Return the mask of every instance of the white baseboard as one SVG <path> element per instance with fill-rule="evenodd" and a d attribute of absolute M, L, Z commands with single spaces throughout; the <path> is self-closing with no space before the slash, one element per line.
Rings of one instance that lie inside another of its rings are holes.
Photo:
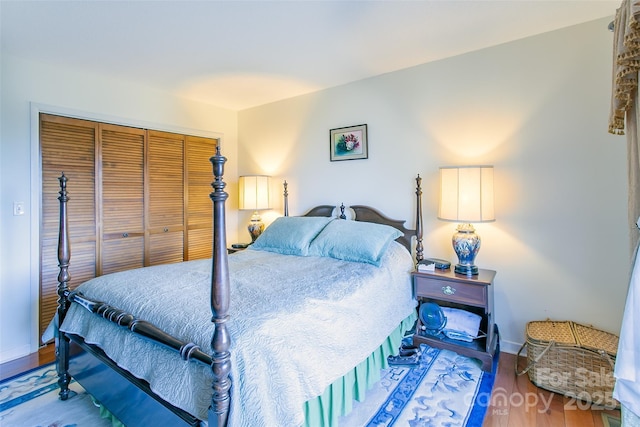
<path fill-rule="evenodd" d="M 500 343 L 500 351 L 506 353 L 517 354 L 520 349 L 523 343 L 519 343 L 503 340 L 501 338 Z M 525 348 L 521 354 L 522 355 L 526 355 L 526 350 Z"/>
<path fill-rule="evenodd" d="M 31 352 L 31 348 L 28 344 L 20 347 L 14 348 L 8 351 L 4 351 L 0 352 L 0 363 L 5 363 L 21 357 L 28 356 Z"/>

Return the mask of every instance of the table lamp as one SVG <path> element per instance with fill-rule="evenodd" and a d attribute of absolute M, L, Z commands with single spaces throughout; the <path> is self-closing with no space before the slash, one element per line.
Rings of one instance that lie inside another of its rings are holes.
<path fill-rule="evenodd" d="M 252 243 L 258 238 L 265 228 L 258 211 L 261 210 L 270 209 L 270 177 L 261 175 L 248 175 L 239 177 L 239 210 L 252 210 L 254 212 L 248 225 L 248 230 L 252 239 Z"/>
<path fill-rule="evenodd" d="M 478 275 L 478 268 L 473 264 L 480 247 L 481 239 L 475 232 L 472 222 L 490 222 L 495 220 L 494 211 L 493 166 L 461 166 L 457 167 L 440 167 L 440 190 L 438 218 L 447 221 L 461 222 L 452 238 L 452 244 L 458 258 L 458 263 L 455 267 L 455 272 L 469 276 Z"/>

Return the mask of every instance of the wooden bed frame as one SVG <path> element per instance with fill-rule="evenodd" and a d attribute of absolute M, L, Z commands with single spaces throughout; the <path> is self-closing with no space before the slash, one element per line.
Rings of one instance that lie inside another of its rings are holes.
<path fill-rule="evenodd" d="M 213 378 L 211 404 L 209 408 L 208 423 L 209 427 L 223 427 L 227 425 L 231 398 L 230 391 L 231 385 L 230 337 L 227 326 L 230 297 L 228 258 L 226 236 L 225 202 L 228 197 L 223 179 L 225 159 L 217 146 L 216 154 L 210 158 L 213 168 L 214 179 L 212 186 L 214 191 L 209 195 L 213 202 L 213 244 L 211 298 L 212 321 L 215 325 L 210 354 L 192 343 L 179 340 L 147 322 L 108 304 L 91 300 L 69 289 L 69 265 L 71 256 L 67 209 L 67 178 L 63 173 L 60 179 L 60 222 L 58 246 L 58 258 L 59 262 L 57 324 L 61 325 L 71 304 L 76 303 L 98 315 L 149 339 L 176 351 L 183 360 L 192 360 L 210 365 Z M 148 383 L 135 377 L 112 361 L 99 347 L 85 342 L 82 337 L 62 332 L 56 327 L 55 339 L 59 394 L 60 400 L 66 400 L 74 394 L 69 388 L 72 377 L 123 422 L 145 420 L 146 425 L 201 425 L 200 420 L 165 401 L 152 392 Z M 416 193 L 417 205 L 415 230 L 404 228 L 404 221 L 390 219 L 373 208 L 359 205 L 349 207 L 355 212 L 355 220 L 386 224 L 401 230 L 404 235 L 396 239 L 411 252 L 412 237 L 416 238 L 416 263 L 423 258 L 422 234 L 421 177 L 416 177 Z M 82 366 L 76 373 L 70 367 L 70 342 L 77 344 L 84 352 L 79 356 Z M 335 206 L 323 205 L 312 209 L 303 216 L 332 216 Z M 288 217 L 288 196 L 286 180 L 284 186 L 285 205 L 284 212 Z M 343 204 L 340 208 L 340 218 L 346 218 Z M 118 410 L 118 401 L 126 401 L 126 405 Z M 130 413 L 129 418 L 122 416 L 125 412 Z M 108 381 L 108 386 L 104 387 L 103 381 Z"/>

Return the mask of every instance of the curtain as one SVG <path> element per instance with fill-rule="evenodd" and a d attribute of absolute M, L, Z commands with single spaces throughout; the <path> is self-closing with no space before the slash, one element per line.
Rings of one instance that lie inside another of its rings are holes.
<path fill-rule="evenodd" d="M 640 214 L 640 154 L 638 131 L 638 72 L 640 68 L 640 0 L 624 0 L 616 13 L 614 24 L 613 59 L 613 76 L 609 133 L 624 135 L 626 126 L 628 165 L 628 214 L 631 248 L 636 248 L 639 234 L 635 225 Z M 632 419 L 640 420 L 637 416 L 640 415 L 640 372 L 638 364 L 640 357 L 637 350 L 640 339 L 636 316 L 638 311 L 640 300 L 638 292 L 640 285 L 640 258 L 636 252 L 622 325 L 614 375 L 616 379 L 613 395 L 622 405 L 623 425 L 637 425 Z"/>
<path fill-rule="evenodd" d="M 631 239 L 630 246 L 631 253 L 636 246 L 640 235 L 637 231 L 636 223 L 640 215 L 640 155 L 638 131 L 638 114 L 640 109 L 636 107 L 638 100 L 638 72 L 640 68 L 640 0 L 624 0 L 616 12 L 614 23 L 613 58 L 611 107 L 609 122 L 609 133 L 624 135 L 626 130 L 628 158 L 628 184 L 629 188 L 628 203 L 628 220 Z"/>

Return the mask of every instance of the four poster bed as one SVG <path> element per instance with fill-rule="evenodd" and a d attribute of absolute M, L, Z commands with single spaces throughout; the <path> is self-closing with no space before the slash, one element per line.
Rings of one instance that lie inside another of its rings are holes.
<path fill-rule="evenodd" d="M 332 218 L 334 206 L 318 206 L 301 217 L 286 216 L 273 221 L 252 247 L 228 256 L 225 227 L 224 158 L 218 150 L 211 160 L 213 167 L 213 259 L 142 268 L 106 275 L 88 281 L 72 292 L 69 288 L 70 243 L 68 233 L 66 176 L 60 177 L 59 296 L 56 333 L 56 354 L 61 400 L 70 398 L 69 386 L 72 376 L 125 425 L 264 426 L 335 425 L 336 418 L 350 410 L 353 399 L 362 399 L 367 388 L 376 381 L 388 355 L 396 353 L 405 332 L 412 327 L 416 318 L 415 301 L 411 293 L 410 272 L 422 255 L 421 192 L 419 175 L 416 179 L 417 212 L 415 229 L 405 229 L 403 221 L 389 219 L 373 208 L 351 205 L 355 220 L 345 220 L 344 206 L 340 218 Z M 70 357 L 70 341 L 82 348 L 81 355 Z M 412 238 L 416 240 L 415 259 L 411 255 Z"/>

